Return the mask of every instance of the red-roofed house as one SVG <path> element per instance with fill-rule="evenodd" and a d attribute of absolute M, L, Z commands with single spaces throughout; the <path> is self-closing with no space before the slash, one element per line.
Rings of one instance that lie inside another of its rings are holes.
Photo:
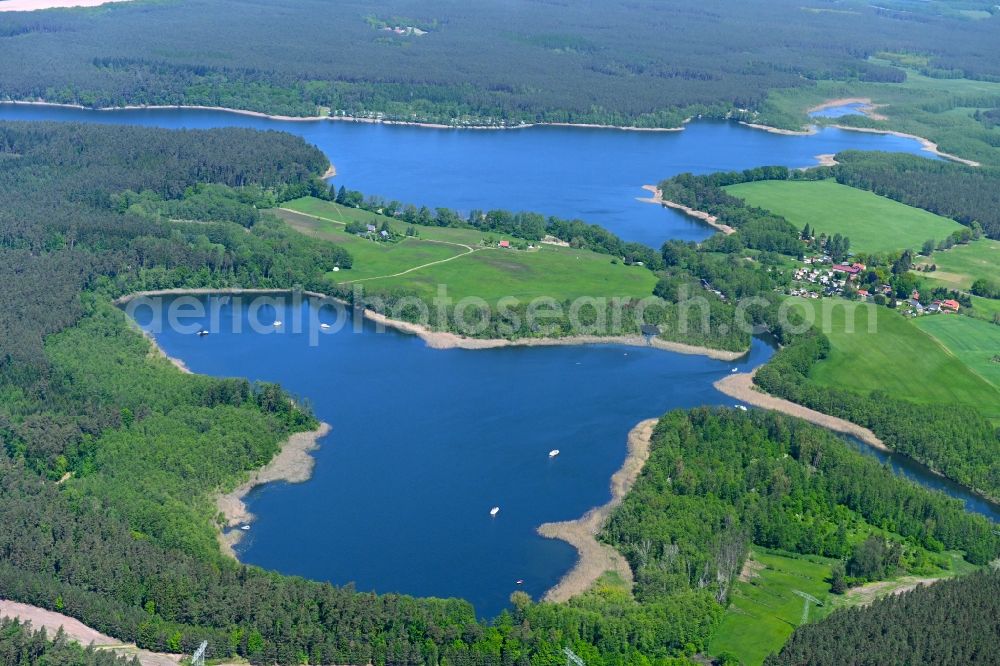
<path fill-rule="evenodd" d="M 499 247 L 504 248 L 510 248 L 510 241 L 506 240 L 501 240 L 499 243 Z"/>
<path fill-rule="evenodd" d="M 953 312 L 957 313 L 960 309 L 960 305 L 957 301 L 952 299 L 944 300 L 940 303 L 941 310 L 944 311 Z"/>
<path fill-rule="evenodd" d="M 866 268 L 864 264 L 856 262 L 850 265 L 846 264 L 837 264 L 832 267 L 833 272 L 847 273 L 852 278 L 858 275 Z"/>

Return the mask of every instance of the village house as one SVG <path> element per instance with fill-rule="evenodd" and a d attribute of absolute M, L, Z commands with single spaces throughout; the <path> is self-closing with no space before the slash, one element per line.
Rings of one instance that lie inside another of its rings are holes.
<path fill-rule="evenodd" d="M 955 300 L 951 299 L 947 299 L 940 302 L 940 307 L 942 312 L 946 312 L 957 313 L 960 308 L 960 304 Z"/>
<path fill-rule="evenodd" d="M 501 240 L 499 243 L 499 247 L 502 248 L 510 248 L 511 246 L 510 241 L 506 240 Z"/>

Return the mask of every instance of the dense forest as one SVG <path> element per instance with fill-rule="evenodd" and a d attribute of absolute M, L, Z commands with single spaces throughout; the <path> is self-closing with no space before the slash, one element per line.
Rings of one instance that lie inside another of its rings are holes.
<path fill-rule="evenodd" d="M 28 624 L 22 624 L 15 620 L 0 617 L 0 666 L 48 665 L 55 666 L 139 666 L 139 660 L 119 657 L 108 651 L 101 651 L 88 647 L 83 647 L 67 638 L 61 629 L 50 638 L 44 629 L 36 631 Z"/>
<path fill-rule="evenodd" d="M 779 654 L 773 655 L 765 662 L 767 666 L 836 666 L 847 664 L 890 666 L 909 664 L 995 664 L 999 660 L 996 652 L 997 638 L 1000 634 L 1000 571 L 985 571 L 919 588 L 900 595 L 892 595 L 865 607 L 839 610 L 821 622 L 799 627 Z"/>
<path fill-rule="evenodd" d="M 383 0 L 374 4 L 357 0 L 281 0 L 264 5 L 246 0 L 171 2 L 139 1 L 86 10 L 5 14 L 0 33 L 0 97 L 80 104 L 95 107 L 152 104 L 210 105 L 298 116 L 325 114 L 494 125 L 540 122 L 586 122 L 612 125 L 675 126 L 693 114 L 720 117 L 759 109 L 771 90 L 811 86 L 817 80 L 901 82 L 907 75 L 901 68 L 867 60 L 881 52 L 929 54 L 923 71 L 935 77 L 1000 78 L 996 9 L 989 0 L 971 0 L 962 4 L 974 17 L 956 11 L 952 4 L 897 0 L 892 8 L 851 1 L 832 6 L 823 0 L 778 0 L 750 3 L 705 0 L 574 3 L 491 0 L 470 5 L 444 1 Z"/>

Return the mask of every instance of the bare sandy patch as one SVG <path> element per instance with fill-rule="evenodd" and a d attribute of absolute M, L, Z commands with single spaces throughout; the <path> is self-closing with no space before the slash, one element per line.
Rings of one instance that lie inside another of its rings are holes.
<path fill-rule="evenodd" d="M 38 630 L 44 628 L 51 638 L 61 627 L 67 637 L 85 646 L 92 645 L 99 649 L 111 650 L 117 654 L 137 657 L 143 666 L 177 666 L 180 662 L 181 655 L 156 653 L 140 649 L 133 644 L 128 644 L 101 633 L 76 619 L 60 613 L 21 603 L 0 599 L 0 617 L 14 618 L 24 622 L 30 622 L 33 629 Z"/>
<path fill-rule="evenodd" d="M 851 588 L 845 592 L 843 600 L 846 605 L 867 605 L 883 597 L 902 594 L 910 591 L 922 585 L 931 585 L 946 579 L 949 577 L 927 577 L 905 576 L 893 581 L 878 581 Z"/>
<path fill-rule="evenodd" d="M 579 558 L 575 566 L 552 588 L 544 596 L 544 601 L 563 602 L 588 590 L 601 575 L 608 571 L 614 571 L 623 579 L 630 589 L 633 582 L 633 573 L 626 559 L 613 547 L 599 542 L 596 537 L 613 510 L 618 506 L 636 481 L 649 455 L 651 436 L 659 419 L 649 419 L 639 423 L 628 435 L 628 452 L 623 466 L 611 477 L 611 500 L 602 506 L 593 508 L 580 518 L 572 521 L 546 523 L 538 527 L 538 533 L 547 538 L 560 539 L 570 543 L 578 552 Z"/>
<path fill-rule="evenodd" d="M 838 163 L 835 158 L 835 154 L 820 154 L 815 156 L 817 162 L 817 166 L 825 167 L 829 167 L 836 166 Z"/>
<path fill-rule="evenodd" d="M 872 431 L 849 421 L 828 415 L 792 402 L 763 392 L 753 384 L 753 378 L 757 371 L 756 368 L 753 372 L 732 374 L 713 383 L 716 389 L 733 398 L 760 408 L 777 411 L 799 418 L 834 431 L 852 436 L 875 448 L 885 451 L 891 451 Z"/>
<path fill-rule="evenodd" d="M 58 8 L 91 7 L 118 2 L 125 2 L 130 0 L 4 0 L 0 5 L 0 12 L 23 12 Z"/>
<path fill-rule="evenodd" d="M 792 136 L 808 136 L 818 133 L 814 126 L 804 130 L 792 130 L 774 127 L 756 123 L 751 123 L 739 120 L 739 124 L 754 129 L 765 131 L 774 134 Z"/>

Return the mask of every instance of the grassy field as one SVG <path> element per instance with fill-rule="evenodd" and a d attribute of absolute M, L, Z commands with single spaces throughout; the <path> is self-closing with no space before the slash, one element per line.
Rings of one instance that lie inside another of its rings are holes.
<path fill-rule="evenodd" d="M 747 666 L 761 664 L 767 655 L 778 650 L 796 627 L 803 623 L 804 617 L 809 621 L 819 620 L 831 611 L 829 578 L 833 561 L 821 557 L 788 556 L 756 547 L 752 551 L 751 576 L 736 583 L 731 593 L 731 604 L 709 645 L 708 652 L 714 656 L 726 652 L 734 654 Z M 796 592 L 806 594 L 822 602 L 821 606 L 807 600 Z"/>
<path fill-rule="evenodd" d="M 349 250 L 355 258 L 354 268 L 331 275 L 341 284 L 360 282 L 370 291 L 405 289 L 430 298 L 438 293 L 438 285 L 446 285 L 450 297 L 457 299 L 472 296 L 483 298 L 492 303 L 503 297 L 513 297 L 524 300 L 543 296 L 562 301 L 583 296 L 604 297 L 644 297 L 651 294 L 656 281 L 654 274 L 646 269 L 612 262 L 612 257 L 587 251 L 544 244 L 533 250 L 499 249 L 494 244 L 503 236 L 466 229 L 416 227 L 419 238 L 408 238 L 397 243 L 379 243 L 346 233 L 343 225 L 352 220 L 381 225 L 386 219 L 394 230 L 404 232 L 407 225 L 399 221 L 316 199 L 306 198 L 287 203 L 277 214 L 298 230 L 334 241 Z M 482 245 L 484 238 L 492 242 L 490 247 Z"/>
<path fill-rule="evenodd" d="M 918 265 L 935 264 L 938 270 L 931 272 L 916 271 L 917 276 L 936 285 L 945 286 L 949 288 L 967 290 L 977 278 L 985 278 L 1000 282 L 1000 241 L 984 238 L 965 245 L 958 245 L 949 250 L 935 252 L 930 258 L 922 258 Z"/>
<path fill-rule="evenodd" d="M 916 326 L 936 339 L 950 352 L 974 372 L 988 381 L 996 388 L 1000 389 L 1000 326 L 968 317 L 954 316 L 924 316 L 915 321 Z"/>
<path fill-rule="evenodd" d="M 927 239 L 940 240 L 963 227 L 956 222 L 868 192 L 839 184 L 832 180 L 822 181 L 761 181 L 736 185 L 725 188 L 732 195 L 743 198 L 752 205 L 768 209 L 783 216 L 800 229 L 808 223 L 818 236 L 820 232 L 830 235 L 839 233 L 850 238 L 852 252 L 883 252 L 910 248 L 918 250 Z"/>
<path fill-rule="evenodd" d="M 795 299 L 800 306 L 821 307 L 825 304 L 830 310 L 827 316 L 817 313 L 817 323 L 821 322 L 832 344 L 831 354 L 813 368 L 810 379 L 822 385 L 842 387 L 864 393 L 879 389 L 918 403 L 966 404 L 976 407 L 992 420 L 1000 420 L 1000 391 L 914 323 L 889 308 L 824 298 L 819 304 Z M 869 332 L 869 320 L 874 316 L 875 332 Z M 853 332 L 848 326 L 853 321 Z"/>
<path fill-rule="evenodd" d="M 796 627 L 805 622 L 817 622 L 838 608 L 863 605 L 918 583 L 967 574 L 979 568 L 963 559 L 959 552 L 947 552 L 948 568 L 940 569 L 921 577 L 906 575 L 853 588 L 842 595 L 830 594 L 830 578 L 835 560 L 813 555 L 796 555 L 753 546 L 749 561 L 739 581 L 734 584 L 731 594 L 731 603 L 709 644 L 708 653 L 716 657 L 726 652 L 737 656 L 745 666 L 758 666 L 770 653 L 778 651 Z M 804 594 L 813 598 L 808 602 Z"/>

